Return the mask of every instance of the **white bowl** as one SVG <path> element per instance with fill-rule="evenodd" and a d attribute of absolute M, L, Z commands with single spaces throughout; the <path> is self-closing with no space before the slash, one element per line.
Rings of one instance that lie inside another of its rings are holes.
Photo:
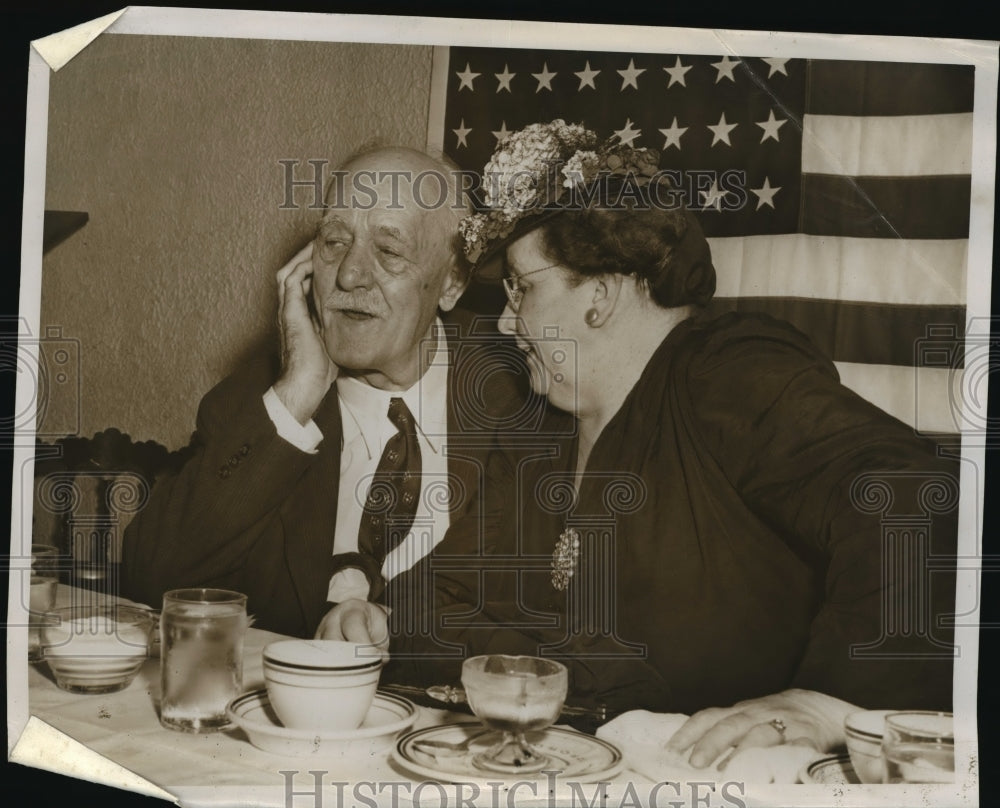
<path fill-rule="evenodd" d="M 285 640 L 266 646 L 263 653 L 263 672 L 270 703 L 280 722 L 286 727 L 299 730 L 334 732 L 354 730 L 363 723 L 374 698 L 383 662 L 381 654 L 376 657 L 371 656 L 371 648 L 351 643 L 315 640 Z"/>
<path fill-rule="evenodd" d="M 892 710 L 866 710 L 852 713 L 845 718 L 845 732 L 847 748 L 853 768 L 859 780 L 865 784 L 883 783 L 884 767 L 881 748 L 884 722 L 884 718 Z"/>
<path fill-rule="evenodd" d="M 311 757 L 327 760 L 334 757 L 357 757 L 367 760 L 391 747 L 398 733 L 411 727 L 416 718 L 416 707 L 406 699 L 385 693 L 377 693 L 360 727 L 351 730 L 331 731 L 297 730 L 282 726 L 272 708 L 266 691 L 262 689 L 239 696 L 228 705 L 227 716 L 245 732 L 251 744 L 264 751 L 279 755 Z"/>
<path fill-rule="evenodd" d="M 153 619 L 145 610 L 122 606 L 77 606 L 59 608 L 47 613 L 41 631 L 42 654 L 61 689 L 77 693 L 109 693 L 124 689 L 131 683 L 148 655 Z"/>

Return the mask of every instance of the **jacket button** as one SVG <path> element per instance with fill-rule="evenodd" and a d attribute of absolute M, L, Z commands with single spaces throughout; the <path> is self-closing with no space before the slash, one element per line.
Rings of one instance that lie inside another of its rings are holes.
<path fill-rule="evenodd" d="M 239 456 L 243 457 L 247 456 L 250 452 L 250 446 L 245 444 L 238 450 Z"/>
<path fill-rule="evenodd" d="M 228 464 L 230 467 L 234 467 L 238 465 L 241 461 L 237 455 L 232 455 L 228 460 Z"/>
<path fill-rule="evenodd" d="M 226 466 L 222 466 L 218 472 L 218 476 L 223 479 L 229 478 L 231 475 L 231 470 Z"/>

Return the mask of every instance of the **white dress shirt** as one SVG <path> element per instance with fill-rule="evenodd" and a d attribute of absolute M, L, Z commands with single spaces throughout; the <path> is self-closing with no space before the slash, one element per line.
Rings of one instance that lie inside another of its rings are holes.
<path fill-rule="evenodd" d="M 342 438 L 339 495 L 335 530 L 332 539 L 332 553 L 358 552 L 358 533 L 368 490 L 386 443 L 398 430 L 388 417 L 390 398 L 401 397 L 414 416 L 421 453 L 422 479 L 420 500 L 411 530 L 401 543 L 387 555 L 381 571 L 387 580 L 410 568 L 442 539 L 449 525 L 448 466 L 446 457 L 448 348 L 441 323 L 436 321 L 437 349 L 427 372 L 405 392 L 380 390 L 352 377 L 340 376 L 336 381 L 342 424 Z M 288 411 L 271 388 L 264 396 L 265 407 L 280 436 L 302 451 L 314 453 L 323 435 L 312 420 L 302 426 Z M 352 597 L 366 599 L 369 591 L 368 581 L 361 569 L 349 568 L 335 573 L 330 582 L 327 600 L 337 603 Z"/>

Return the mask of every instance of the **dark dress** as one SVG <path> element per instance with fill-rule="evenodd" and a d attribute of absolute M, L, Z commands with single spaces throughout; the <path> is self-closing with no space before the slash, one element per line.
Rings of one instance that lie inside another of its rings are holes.
<path fill-rule="evenodd" d="M 927 572 L 927 556 L 955 553 L 958 480 L 955 462 L 937 457 L 934 444 L 841 385 L 833 365 L 795 328 L 767 317 L 734 314 L 714 320 L 687 320 L 668 335 L 592 449 L 577 498 L 572 495 L 575 448 L 571 416 L 552 410 L 531 437 L 511 434 L 490 461 L 485 518 L 458 521 L 423 569 L 437 584 L 431 634 L 394 636 L 389 674 L 427 683 L 458 680 L 461 658 L 448 655 L 448 642 L 464 647 L 464 653 L 515 652 L 554 656 L 570 665 L 572 695 L 604 700 L 614 712 L 636 708 L 688 713 L 797 687 L 821 691 L 867 708 L 951 708 L 952 652 L 950 633 L 937 625 L 937 617 L 954 612 L 954 575 Z M 565 592 L 553 587 L 551 567 L 555 544 L 568 525 L 580 536 L 580 554 Z"/>

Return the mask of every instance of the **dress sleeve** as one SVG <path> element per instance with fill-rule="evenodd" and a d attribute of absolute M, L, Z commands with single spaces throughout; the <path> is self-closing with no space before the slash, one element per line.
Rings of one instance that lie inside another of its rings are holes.
<path fill-rule="evenodd" d="M 792 686 L 821 691 L 863 706 L 949 709 L 952 689 L 952 636 L 944 624 L 954 610 L 954 574 L 931 572 L 933 557 L 954 557 L 957 528 L 958 473 L 955 463 L 937 456 L 934 445 L 841 384 L 834 366 L 794 329 L 777 324 L 721 333 L 706 341 L 687 369 L 692 417 L 706 449 L 748 508 L 802 557 L 821 570 L 825 588 Z"/>

